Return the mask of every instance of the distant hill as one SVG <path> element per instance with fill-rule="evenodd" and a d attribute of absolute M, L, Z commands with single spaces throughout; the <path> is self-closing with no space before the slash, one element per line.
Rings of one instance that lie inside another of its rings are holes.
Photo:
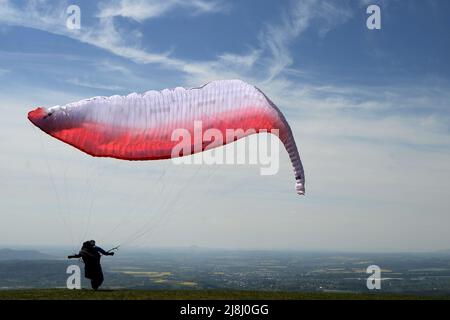
<path fill-rule="evenodd" d="M 55 257 L 47 254 L 45 254 L 36 250 L 18 250 L 10 249 L 4 248 L 6 249 L 0 249 L 0 261 L 13 260 L 46 260 L 55 259 Z"/>

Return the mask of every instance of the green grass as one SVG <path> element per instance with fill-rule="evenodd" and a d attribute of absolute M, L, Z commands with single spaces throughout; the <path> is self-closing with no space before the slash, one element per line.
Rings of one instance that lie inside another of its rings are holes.
<path fill-rule="evenodd" d="M 384 294 L 331 293 L 313 293 L 291 292 L 248 291 L 220 290 L 157 290 L 153 291 L 143 290 L 102 290 L 95 292 L 91 290 L 43 289 L 29 289 L 25 290 L 0 290 L 0 300 L 13 300 L 17 299 L 34 300 L 137 300 L 222 300 L 298 300 L 415 300 L 442 299 L 449 300 L 450 296 L 445 297 L 439 296 L 422 296 L 406 295 Z"/>

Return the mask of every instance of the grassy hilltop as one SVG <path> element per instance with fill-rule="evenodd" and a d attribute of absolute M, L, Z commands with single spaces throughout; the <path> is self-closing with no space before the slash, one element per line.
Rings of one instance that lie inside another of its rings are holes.
<path fill-rule="evenodd" d="M 382 294 L 333 293 L 319 293 L 285 292 L 251 291 L 219 290 L 155 290 L 151 291 L 147 290 L 102 290 L 95 292 L 91 290 L 44 289 L 29 289 L 25 290 L 8 290 L 0 291 L 0 300 L 13 300 L 17 299 L 34 300 L 210 300 L 273 300 L 415 300 L 438 299 L 450 299 L 450 297 L 434 296 L 425 296 Z"/>

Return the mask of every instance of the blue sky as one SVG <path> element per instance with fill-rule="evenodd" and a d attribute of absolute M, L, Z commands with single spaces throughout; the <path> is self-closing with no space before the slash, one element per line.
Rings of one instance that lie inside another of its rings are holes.
<path fill-rule="evenodd" d="M 2 119 L 3 136 L 0 140 L 2 177 L 0 244 L 50 243 L 55 235 L 64 243 L 71 245 L 85 235 L 110 234 L 122 220 L 153 223 L 146 215 L 148 207 L 166 208 L 168 218 L 156 213 L 154 234 L 140 245 L 175 246 L 189 244 L 220 247 L 361 250 L 430 250 L 450 248 L 450 199 L 450 136 L 449 125 L 450 71 L 449 2 L 444 0 L 377 1 L 359 0 L 238 1 L 206 0 L 180 1 L 176 0 L 158 1 L 120 0 L 112 1 L 0 1 L 0 107 L 5 115 Z M 283 170 L 274 178 L 259 177 L 255 168 L 215 168 L 182 170 L 168 165 L 118 163 L 113 161 L 94 161 L 37 131 L 26 121 L 25 113 L 33 107 L 63 104 L 91 96 L 121 94 L 180 86 L 199 86 L 213 79 L 239 78 L 259 86 L 287 115 L 299 144 L 308 179 L 307 196 L 300 200 L 293 194 L 290 168 L 286 155 L 282 152 Z M 368 30 L 366 8 L 370 3 L 381 6 L 382 30 Z M 65 10 L 72 3 L 81 8 L 81 30 L 67 30 Z M 169 192 L 180 174 L 197 176 L 189 190 Z M 149 182 L 167 171 L 163 191 L 149 187 Z M 169 203 L 179 193 L 185 194 L 175 210 L 162 201 L 165 196 Z M 123 216 L 131 201 L 137 203 L 133 219 Z M 94 225 L 86 233 L 75 226 L 61 227 L 70 221 L 75 225 Z M 101 176 L 97 185 L 87 181 L 90 175 Z M 117 229 L 125 235 L 137 227 L 130 223 L 128 230 Z M 201 188 L 205 179 L 211 182 L 206 191 Z M 147 192 L 156 199 L 149 203 Z M 143 171 L 150 180 L 140 179 Z M 116 239 L 106 237 L 112 244 Z"/>

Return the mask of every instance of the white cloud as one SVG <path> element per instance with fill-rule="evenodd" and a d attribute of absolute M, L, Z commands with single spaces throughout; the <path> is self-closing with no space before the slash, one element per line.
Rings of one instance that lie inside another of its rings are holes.
<path fill-rule="evenodd" d="M 132 72 L 127 68 L 124 66 L 117 63 L 114 63 L 110 61 L 106 60 L 98 62 L 94 64 L 97 69 L 102 71 L 119 73 L 125 76 L 132 76 Z"/>
<path fill-rule="evenodd" d="M 159 17 L 166 14 L 170 11 L 174 10 L 178 8 L 185 10 L 191 15 L 193 14 L 214 13 L 228 11 L 228 6 L 221 1 L 207 0 L 193 0 L 189 1 L 181 0 L 118 0 L 114 1 L 100 3 L 100 12 L 97 16 L 101 18 L 114 17 L 119 16 L 132 19 L 141 22 L 148 19 Z"/>
<path fill-rule="evenodd" d="M 10 70 L 6 69 L 0 68 L 0 76 L 2 76 L 10 72 Z"/>
<path fill-rule="evenodd" d="M 351 11 L 345 7 L 342 3 L 321 0 L 317 1 L 313 0 L 306 0 L 302 1 L 296 1 L 289 9 L 289 13 L 284 12 L 282 22 L 276 25 L 267 25 L 266 29 L 260 36 L 262 47 L 270 51 L 272 56 L 270 59 L 269 80 L 280 74 L 284 69 L 292 64 L 293 60 L 289 47 L 291 43 L 310 27 L 312 23 L 318 21 L 320 26 L 319 33 L 323 36 L 333 28 L 349 19 L 352 15 Z"/>
<path fill-rule="evenodd" d="M 218 58 L 220 62 L 225 64 L 248 68 L 253 67 L 255 63 L 260 57 L 261 51 L 257 49 L 253 50 L 249 53 L 245 55 L 239 55 L 231 53 L 227 53 L 221 54 Z"/>
<path fill-rule="evenodd" d="M 130 38 L 130 33 L 123 34 L 118 31 L 115 26 L 113 17 L 107 17 L 99 19 L 98 24 L 91 26 L 82 25 L 81 30 L 67 30 L 65 23 L 65 10 L 67 6 L 64 2 L 55 3 L 47 1 L 29 2 L 25 8 L 20 8 L 16 6 L 11 2 L 7 0 L 1 0 L 0 23 L 8 25 L 27 27 L 48 32 L 53 34 L 65 36 L 79 41 L 108 51 L 115 55 L 126 58 L 138 63 L 153 63 L 162 65 L 168 68 L 172 68 L 183 69 L 184 62 L 180 60 L 170 58 L 167 53 L 153 53 L 147 52 L 134 45 L 129 44 L 135 40 Z"/>
<path fill-rule="evenodd" d="M 107 90 L 114 91 L 122 90 L 124 88 L 116 85 L 109 85 L 90 81 L 90 80 L 81 79 L 77 78 L 70 78 L 65 81 L 68 83 L 73 84 L 79 86 L 90 88 L 101 89 Z"/>
<path fill-rule="evenodd" d="M 65 29 L 65 11 L 66 3 L 62 2 L 57 5 L 46 1 L 32 2 L 24 10 L 15 6 L 7 0 L 2 0 L 3 4 L 0 14 L 0 22 L 33 28 L 56 34 L 63 35 L 108 51 L 118 56 L 126 58 L 138 63 L 149 64 L 158 64 L 165 68 L 180 71 L 191 77 L 210 80 L 224 75 L 231 76 L 240 76 L 247 70 L 242 70 L 243 65 L 248 69 L 260 61 L 260 65 L 265 66 L 263 71 L 257 74 L 265 72 L 270 80 L 277 76 L 287 67 L 292 64 L 292 58 L 288 47 L 302 32 L 308 28 L 312 20 L 320 18 L 322 27 L 328 29 L 349 17 L 349 13 L 331 2 L 322 0 L 318 2 L 309 0 L 294 2 L 289 12 L 284 14 L 281 24 L 277 25 L 268 24 L 260 36 L 261 48 L 252 49 L 250 53 L 242 55 L 231 53 L 223 53 L 214 60 L 198 62 L 173 58 L 168 52 L 156 53 L 143 50 L 137 45 L 139 41 L 138 36 L 133 37 L 133 33 L 128 30 L 124 34 L 115 27 L 114 18 L 118 16 L 128 17 L 140 21 L 161 15 L 176 8 L 184 9 L 189 12 L 212 13 L 227 10 L 222 2 L 197 0 L 191 1 L 180 1 L 176 0 L 162 1 L 139 1 L 123 0 L 112 3 L 106 2 L 99 2 L 100 11 L 98 24 L 91 26 L 83 25 L 81 30 L 73 31 Z"/>

